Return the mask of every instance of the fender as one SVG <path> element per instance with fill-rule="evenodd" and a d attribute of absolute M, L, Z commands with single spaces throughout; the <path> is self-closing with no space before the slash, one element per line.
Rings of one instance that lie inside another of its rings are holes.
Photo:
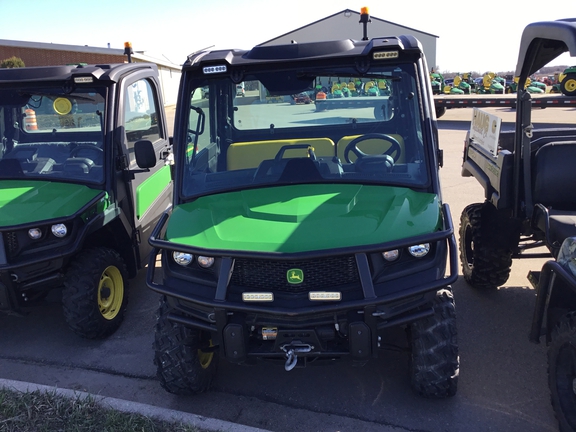
<path fill-rule="evenodd" d="M 576 307 L 576 278 L 571 272 L 567 270 L 556 261 L 552 260 L 546 262 L 543 266 L 538 280 L 536 282 L 537 272 L 530 272 L 528 277 L 533 284 L 538 283 L 535 286 L 537 293 L 531 328 L 529 336 L 529 340 L 534 343 L 539 343 L 541 336 L 545 334 L 548 342 L 553 327 L 550 323 L 554 321 L 551 310 L 558 303 L 558 299 L 563 299 L 563 307 L 567 308 Z M 565 301 L 572 297 L 575 304 L 570 304 Z M 542 327 L 546 316 L 546 328 Z"/>

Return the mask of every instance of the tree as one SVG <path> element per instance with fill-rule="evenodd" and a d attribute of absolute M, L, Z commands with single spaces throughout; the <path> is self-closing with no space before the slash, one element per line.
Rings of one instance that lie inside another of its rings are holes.
<path fill-rule="evenodd" d="M 15 56 L 12 56 L 12 57 L 5 59 L 0 62 L 0 68 L 14 68 L 25 67 L 23 60 Z"/>

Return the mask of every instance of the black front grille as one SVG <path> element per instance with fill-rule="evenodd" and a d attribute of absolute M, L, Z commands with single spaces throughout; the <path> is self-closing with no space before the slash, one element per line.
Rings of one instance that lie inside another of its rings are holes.
<path fill-rule="evenodd" d="M 19 245 L 17 237 L 16 232 L 3 232 L 3 236 L 6 252 L 7 257 L 10 258 L 14 257 L 18 251 Z"/>
<path fill-rule="evenodd" d="M 342 256 L 310 260 L 292 261 L 281 261 L 250 259 L 236 259 L 230 284 L 245 288 L 269 291 L 280 291 L 294 293 L 298 293 L 310 291 L 334 289 L 332 288 L 353 283 L 360 281 L 354 256 Z M 290 284 L 287 279 L 287 272 L 292 269 L 302 270 L 303 276 L 303 282 L 298 284 Z"/>

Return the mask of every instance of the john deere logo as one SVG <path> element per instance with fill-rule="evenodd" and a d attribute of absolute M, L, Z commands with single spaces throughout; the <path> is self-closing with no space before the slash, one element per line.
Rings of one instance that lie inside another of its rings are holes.
<path fill-rule="evenodd" d="M 291 269 L 287 271 L 287 279 L 288 283 L 293 284 L 299 284 L 303 282 L 304 280 L 304 275 L 302 270 L 300 269 Z"/>

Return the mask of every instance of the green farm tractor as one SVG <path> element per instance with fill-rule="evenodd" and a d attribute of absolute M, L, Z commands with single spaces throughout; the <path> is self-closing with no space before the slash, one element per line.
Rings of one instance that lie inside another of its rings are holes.
<path fill-rule="evenodd" d="M 563 73 L 559 74 L 558 81 L 557 83 L 553 85 L 551 92 L 554 93 L 561 93 L 567 96 L 576 96 L 576 66 L 572 66 L 564 70 Z"/>

